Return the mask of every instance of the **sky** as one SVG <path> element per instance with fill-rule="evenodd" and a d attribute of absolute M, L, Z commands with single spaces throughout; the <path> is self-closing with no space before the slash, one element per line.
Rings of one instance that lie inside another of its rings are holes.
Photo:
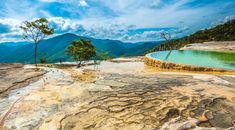
<path fill-rule="evenodd" d="M 155 41 L 162 40 L 160 36 L 161 32 L 167 32 L 171 34 L 173 38 L 179 38 L 193 33 L 199 30 L 212 27 L 225 22 L 231 19 L 235 19 L 235 0 L 0 0 L 0 42 L 13 41 L 22 41 L 21 35 L 22 31 L 19 27 L 25 20 L 29 21 L 44 17 L 48 19 L 51 27 L 55 28 L 55 32 L 54 36 L 66 33 L 74 33 L 78 35 L 102 39 L 109 39 L 120 40 L 126 42 Z"/>

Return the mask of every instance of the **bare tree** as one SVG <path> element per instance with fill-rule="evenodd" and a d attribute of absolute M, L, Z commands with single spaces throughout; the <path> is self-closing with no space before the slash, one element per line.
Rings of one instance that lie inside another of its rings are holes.
<path fill-rule="evenodd" d="M 167 43 L 168 47 L 170 50 L 171 52 L 172 49 L 170 45 L 171 39 L 171 34 L 168 32 L 162 32 L 161 34 L 161 38 L 165 39 L 166 41 L 166 45 Z"/>
<path fill-rule="evenodd" d="M 172 51 L 172 48 L 170 42 L 171 44 L 171 34 L 168 32 L 162 32 L 161 34 L 161 38 L 165 39 L 166 41 L 165 45 L 166 43 L 169 50 L 170 50 L 166 57 L 166 61 L 168 59 Z"/>

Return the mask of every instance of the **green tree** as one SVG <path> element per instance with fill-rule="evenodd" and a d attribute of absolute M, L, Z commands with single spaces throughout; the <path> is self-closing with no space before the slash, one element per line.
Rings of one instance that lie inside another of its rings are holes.
<path fill-rule="evenodd" d="M 77 62 L 77 66 L 78 68 L 81 67 L 83 61 L 85 61 L 89 60 L 93 57 L 96 56 L 96 50 L 91 41 L 81 38 L 80 40 L 72 41 L 68 47 L 66 51 L 68 55 L 72 56 L 75 61 Z"/>
<path fill-rule="evenodd" d="M 37 65 L 37 52 L 38 44 L 46 37 L 53 34 L 54 33 L 54 29 L 49 27 L 48 22 L 48 20 L 44 18 L 39 18 L 41 19 L 38 19 L 34 21 L 25 21 L 22 26 L 19 27 L 23 30 L 23 37 L 22 35 L 23 39 L 24 39 L 28 40 L 34 43 L 35 44 L 34 53 L 34 63 L 36 67 Z"/>
<path fill-rule="evenodd" d="M 108 52 L 101 52 L 93 58 L 95 59 L 93 60 L 105 61 L 103 60 L 108 60 L 110 58 Z"/>

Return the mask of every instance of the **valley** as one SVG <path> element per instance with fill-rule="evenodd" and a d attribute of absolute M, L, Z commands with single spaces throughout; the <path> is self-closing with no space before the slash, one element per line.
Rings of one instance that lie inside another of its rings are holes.
<path fill-rule="evenodd" d="M 159 42 L 151 42 L 129 43 L 125 43 L 117 40 L 99 39 L 78 36 L 74 34 L 70 33 L 66 33 L 43 41 L 39 43 L 38 54 L 39 56 L 38 63 L 40 58 L 44 58 L 45 57 L 48 61 L 50 63 L 55 63 L 61 61 L 59 60 L 66 61 L 72 61 L 73 59 L 69 56 L 68 56 L 66 52 L 66 48 L 69 46 L 70 42 L 74 40 L 78 40 L 81 38 L 85 38 L 88 40 L 92 41 L 92 42 L 97 49 L 98 54 L 99 53 L 104 52 L 108 53 L 109 58 L 110 57 L 131 56 L 140 55 L 144 55 L 146 51 L 161 43 L 161 41 Z M 15 62 L 24 63 L 26 64 L 33 63 L 34 51 L 32 48 L 34 48 L 34 44 L 26 42 L 14 42 L 12 43 L 0 43 L 0 61 L 3 62 L 11 62 L 9 63 Z"/>

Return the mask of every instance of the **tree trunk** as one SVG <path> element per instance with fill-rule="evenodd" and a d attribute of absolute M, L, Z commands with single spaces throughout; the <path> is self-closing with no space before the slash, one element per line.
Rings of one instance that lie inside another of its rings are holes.
<path fill-rule="evenodd" d="M 81 66 L 82 61 L 79 61 L 77 65 L 77 68 L 80 68 Z"/>
<path fill-rule="evenodd" d="M 34 56 L 34 63 L 37 68 L 37 49 L 38 43 L 35 43 Z"/>

